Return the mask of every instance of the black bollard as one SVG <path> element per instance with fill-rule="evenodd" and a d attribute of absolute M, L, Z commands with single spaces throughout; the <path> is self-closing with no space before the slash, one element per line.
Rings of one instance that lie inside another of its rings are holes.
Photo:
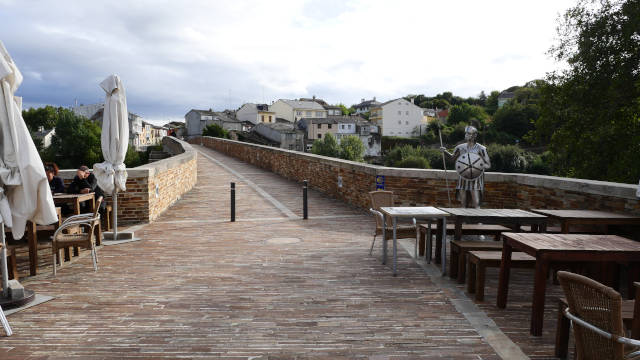
<path fill-rule="evenodd" d="M 303 218 L 304 220 L 308 219 L 308 200 L 307 202 L 308 197 L 307 196 L 308 182 L 309 181 L 305 180 L 303 182 Z"/>
<path fill-rule="evenodd" d="M 231 182 L 231 222 L 235 222 L 235 183 L 233 182 Z"/>

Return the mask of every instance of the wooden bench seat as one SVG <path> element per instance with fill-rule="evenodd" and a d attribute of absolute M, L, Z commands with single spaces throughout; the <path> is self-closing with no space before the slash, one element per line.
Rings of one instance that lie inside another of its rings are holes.
<path fill-rule="evenodd" d="M 462 224 L 462 235 L 483 235 L 492 236 L 496 241 L 500 239 L 501 232 L 512 231 L 510 228 L 500 225 L 481 224 Z M 424 256 L 425 254 L 425 247 L 431 246 L 432 242 L 432 239 L 427 239 L 427 235 L 429 227 L 429 224 L 421 224 L 418 226 L 419 232 L 419 255 Z M 447 224 L 446 231 L 448 235 L 455 235 L 455 224 Z M 440 244 L 436 244 L 436 260 L 439 259 Z M 431 236 L 435 235 L 436 231 L 435 227 L 432 227 Z M 426 261 L 430 262 L 432 260 L 428 257 Z"/>
<path fill-rule="evenodd" d="M 500 267 L 502 258 L 502 252 L 494 251 L 468 251 L 469 274 L 467 284 L 467 290 L 470 294 L 475 292 L 475 301 L 483 301 L 484 297 L 485 277 L 487 267 Z M 521 252 L 512 252 L 511 268 L 534 268 L 536 261 L 534 257 Z"/>
<path fill-rule="evenodd" d="M 454 240 L 450 242 L 450 253 L 449 264 L 450 270 L 448 275 L 452 278 L 457 278 L 458 283 L 465 283 L 465 277 L 467 261 L 466 259 L 469 251 L 495 251 L 501 253 L 502 249 L 502 241 L 463 241 L 465 240 L 458 241 Z"/>

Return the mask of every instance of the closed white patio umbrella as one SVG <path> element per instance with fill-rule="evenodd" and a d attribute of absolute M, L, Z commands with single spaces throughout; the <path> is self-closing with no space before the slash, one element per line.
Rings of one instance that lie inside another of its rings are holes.
<path fill-rule="evenodd" d="M 13 237 L 17 239 L 21 238 L 24 234 L 26 222 L 31 221 L 37 224 L 51 224 L 58 220 L 53 199 L 45 173 L 43 164 L 22 117 L 22 103 L 21 98 L 13 96 L 23 80 L 20 72 L 0 40 L 0 197 L 0 205 L 1 239 L 3 246 L 1 258 L 2 270 L 3 299 L 8 296 L 8 284 L 4 229 L 5 224 L 11 228 Z"/>
<path fill-rule="evenodd" d="M 118 75 L 109 75 L 100 85 L 106 93 L 101 136 L 101 147 L 105 161 L 98 164 L 94 164 L 94 175 L 104 192 L 113 194 L 113 207 L 114 225 L 113 240 L 118 240 L 117 223 L 117 192 L 126 190 L 127 171 L 124 162 L 128 146 L 129 136 L 128 111 L 127 106 L 125 89 Z"/>

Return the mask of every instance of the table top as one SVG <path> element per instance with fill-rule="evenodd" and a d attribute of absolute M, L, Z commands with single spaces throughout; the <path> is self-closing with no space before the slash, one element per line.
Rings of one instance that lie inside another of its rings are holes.
<path fill-rule="evenodd" d="M 498 218 L 509 218 L 532 219 L 545 219 L 547 216 L 519 209 L 487 209 L 465 208 L 446 208 L 440 207 L 439 209 L 448 213 L 454 216 L 469 217 Z"/>
<path fill-rule="evenodd" d="M 77 199 L 82 200 L 87 200 L 93 198 L 96 194 L 92 192 L 84 194 L 76 194 L 58 193 L 54 194 L 53 197 L 54 201 L 57 200 L 73 200 Z"/>
<path fill-rule="evenodd" d="M 555 251 L 568 252 L 621 252 L 636 253 L 640 256 L 640 243 L 617 235 L 572 234 L 527 233 L 512 233 L 506 232 L 502 234 L 505 241 L 514 241 L 524 246 L 528 250 L 527 253 L 538 252 L 551 252 Z"/>
<path fill-rule="evenodd" d="M 626 219 L 636 221 L 640 221 L 640 216 L 637 216 L 619 213 L 594 210 L 556 210 L 536 209 L 532 209 L 531 211 L 551 217 L 561 219 L 574 219 L 605 220 L 609 219 L 622 220 Z"/>
<path fill-rule="evenodd" d="M 380 210 L 383 213 L 388 216 L 397 217 L 427 217 L 440 218 L 449 216 L 449 214 L 437 208 L 429 206 L 430 207 L 381 207 Z"/>

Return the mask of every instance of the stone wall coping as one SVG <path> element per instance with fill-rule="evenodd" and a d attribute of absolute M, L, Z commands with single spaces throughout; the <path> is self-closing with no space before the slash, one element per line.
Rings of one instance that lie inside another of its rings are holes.
<path fill-rule="evenodd" d="M 146 178 L 155 176 L 157 174 L 179 166 L 196 158 L 197 153 L 190 144 L 178 139 L 171 137 L 165 137 L 162 139 L 172 138 L 168 140 L 176 143 L 183 148 L 183 152 L 177 155 L 151 163 L 132 168 L 127 168 L 128 178 Z M 60 169 L 58 176 L 62 179 L 72 179 L 75 177 L 77 170 L 69 169 Z"/>
<path fill-rule="evenodd" d="M 602 195 L 637 200 L 636 192 L 638 185 L 601 181 L 531 174 L 513 173 L 487 172 L 485 176 L 485 182 L 492 182 L 513 183 L 535 187 L 540 187 L 592 194 Z M 219 138 L 210 138 L 216 141 L 227 142 L 249 147 L 253 147 L 267 151 L 282 152 L 291 157 L 300 157 L 349 170 L 357 170 L 366 174 L 396 177 L 434 179 L 444 179 L 446 173 L 446 178 L 456 182 L 458 177 L 454 170 L 424 169 L 411 169 L 387 167 L 350 161 L 291 150 Z"/>

